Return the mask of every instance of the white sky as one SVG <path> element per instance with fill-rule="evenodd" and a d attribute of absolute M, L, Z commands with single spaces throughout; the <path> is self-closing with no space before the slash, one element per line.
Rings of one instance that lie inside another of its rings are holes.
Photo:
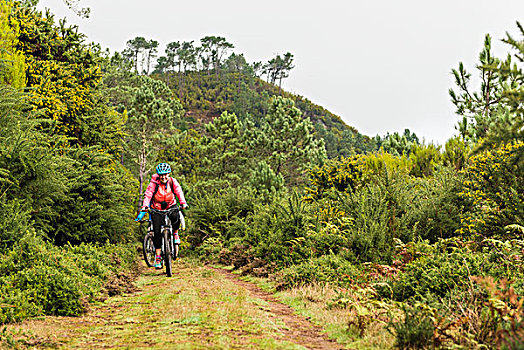
<path fill-rule="evenodd" d="M 138 36 L 159 41 L 161 55 L 166 44 L 173 41 L 196 41 L 207 35 L 222 36 L 235 45 L 235 52 L 244 54 L 248 62 L 266 61 L 275 56 L 290 51 L 295 57 L 295 68 L 283 83 L 284 89 L 303 96 L 340 116 L 349 125 L 370 136 L 409 129 L 425 140 L 442 144 L 455 133 L 454 126 L 458 120 L 447 92 L 454 84 L 451 71 L 461 61 L 476 75 L 474 69 L 486 33 L 492 34 L 494 50 L 500 56 L 506 56 L 506 48 L 500 41 L 507 31 L 518 37 L 515 22 L 523 20 L 524 0 L 442 0 L 438 1 L 416 0 L 326 0 L 322 1 L 300 0 L 266 0 L 262 2 L 241 0 L 81 0 L 83 5 L 91 8 L 90 19 L 80 19 L 64 5 L 62 0 L 40 0 L 39 9 L 50 8 L 57 18 L 67 17 L 68 23 L 77 24 L 88 39 L 114 51 L 123 51 L 126 41 Z"/>

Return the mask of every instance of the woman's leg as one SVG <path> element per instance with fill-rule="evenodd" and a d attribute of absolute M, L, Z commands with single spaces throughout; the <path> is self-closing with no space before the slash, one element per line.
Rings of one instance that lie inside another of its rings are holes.
<path fill-rule="evenodd" d="M 180 241 L 178 234 L 178 231 L 180 227 L 181 222 L 180 217 L 180 212 L 175 212 L 170 215 L 170 219 L 171 221 L 174 238 L 174 243 L 178 244 Z"/>
<path fill-rule="evenodd" d="M 154 236 L 153 239 L 153 244 L 154 242 L 156 256 L 160 256 L 161 252 L 162 238 L 161 232 L 160 231 L 162 223 L 162 215 L 154 213 L 151 213 L 151 217 L 152 219 Z"/>

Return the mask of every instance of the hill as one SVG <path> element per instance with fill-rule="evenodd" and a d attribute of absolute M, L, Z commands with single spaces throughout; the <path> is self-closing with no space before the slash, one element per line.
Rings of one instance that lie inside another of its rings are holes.
<path fill-rule="evenodd" d="M 349 126 L 338 116 L 302 96 L 287 92 L 281 88 L 282 79 L 288 77 L 293 67 L 293 54 L 287 53 L 282 57 L 278 55 L 264 65 L 260 62 L 248 63 L 242 54 L 232 53 L 226 56 L 234 46 L 221 37 L 207 37 L 200 39 L 201 45 L 197 47 L 191 42 L 172 42 L 167 45 L 165 56 L 161 56 L 153 63 L 158 42 L 140 37 L 127 41 L 127 49 L 122 52 L 122 56 L 127 60 L 134 71 L 165 82 L 176 94 L 186 111 L 185 118 L 188 128 L 203 129 L 202 125 L 211 121 L 225 111 L 235 113 L 241 122 L 249 119 L 258 125 L 260 120 L 266 116 L 272 97 L 280 96 L 291 99 L 300 110 L 303 118 L 309 118 L 314 125 L 316 138 L 324 140 L 328 157 L 333 158 L 372 151 L 376 148 L 373 140 L 369 137 L 361 134 L 353 127 Z M 154 72 L 149 73 L 154 64 Z M 267 81 L 261 78 L 265 75 Z"/>

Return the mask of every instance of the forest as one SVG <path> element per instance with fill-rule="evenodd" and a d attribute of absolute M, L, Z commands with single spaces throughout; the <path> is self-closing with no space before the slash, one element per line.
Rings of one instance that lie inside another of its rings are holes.
<path fill-rule="evenodd" d="M 146 229 L 134 222 L 145 189 L 157 163 L 169 162 L 188 199 L 187 230 L 182 235 L 182 252 L 202 263 L 228 265 L 246 275 L 268 279 L 280 291 L 306 286 L 330 287 L 337 296 L 324 302 L 327 309 L 343 310 L 354 319 L 340 331 L 349 343 L 369 342 L 379 331 L 392 334 L 395 348 L 521 349 L 524 345 L 524 113 L 524 29 L 519 22 L 501 40 L 506 44 L 507 57 L 494 57 L 491 36 L 487 34 L 477 62 L 468 62 L 475 71 L 471 73 L 461 61 L 452 71 L 454 82 L 448 93 L 457 111 L 456 134 L 443 145 L 422 142 L 412 131 L 373 136 L 363 135 L 326 109 L 280 88 L 294 67 L 293 53 L 278 55 L 267 62 L 247 62 L 242 54 L 233 53 L 234 44 L 219 36 L 209 36 L 189 42 L 172 41 L 161 54 L 157 40 L 131 37 L 124 52 L 108 52 L 49 11 L 41 13 L 29 2 L 0 0 L 0 251 L 0 326 L 44 315 L 79 316 L 101 295 L 116 295 L 115 281 L 128 279 L 139 260 L 137 249 Z M 472 73 L 481 76 L 480 87 L 471 86 Z"/>

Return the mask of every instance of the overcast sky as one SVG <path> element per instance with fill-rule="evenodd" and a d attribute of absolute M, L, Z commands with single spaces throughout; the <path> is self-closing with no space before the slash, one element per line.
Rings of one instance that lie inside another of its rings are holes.
<path fill-rule="evenodd" d="M 409 129 L 425 140 L 442 144 L 455 133 L 454 126 L 458 119 L 448 96 L 448 89 L 454 87 L 451 71 L 461 61 L 475 74 L 474 69 L 486 32 L 493 36 L 495 52 L 502 56 L 508 51 L 500 41 L 507 31 L 518 37 L 515 22 L 524 16 L 524 0 L 442 0 L 438 1 L 416 0 L 327 0 L 321 1 L 299 0 L 266 0 L 262 2 L 241 0 L 82 0 L 82 4 L 92 9 L 89 19 L 80 19 L 64 5 L 62 0 L 40 0 L 39 9 L 49 7 L 58 18 L 67 17 L 69 23 L 77 24 L 88 39 L 114 51 L 123 51 L 127 40 L 140 36 L 158 41 L 161 46 L 160 55 L 168 42 L 194 40 L 197 44 L 200 38 L 209 35 L 222 36 L 235 45 L 235 52 L 244 54 L 248 62 L 266 61 L 278 54 L 290 52 L 295 56 L 295 67 L 282 85 L 289 91 L 303 96 L 338 115 L 349 125 L 370 136 Z"/>

